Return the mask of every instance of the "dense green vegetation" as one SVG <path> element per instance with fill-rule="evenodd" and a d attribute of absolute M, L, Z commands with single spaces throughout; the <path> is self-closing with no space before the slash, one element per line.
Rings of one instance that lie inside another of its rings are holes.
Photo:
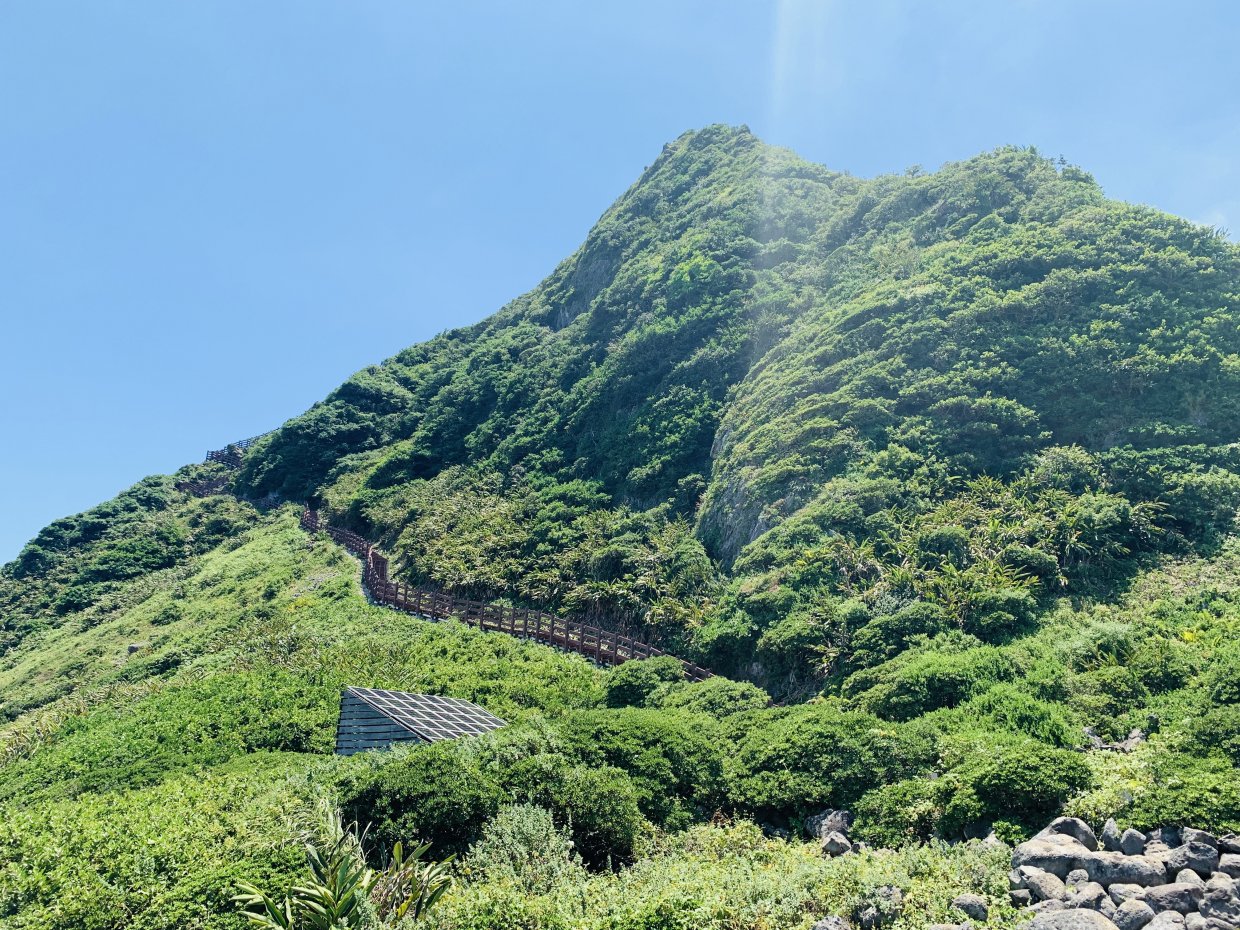
<path fill-rule="evenodd" d="M 324 806 L 369 829 L 362 846 L 376 869 L 392 845 L 429 842 L 457 879 L 425 921 L 441 928 L 807 927 L 821 914 L 901 906 L 909 927 L 941 919 L 954 892 L 1003 888 L 1003 850 L 943 843 L 986 832 L 1013 842 L 1061 810 L 1143 828 L 1167 822 L 1240 829 L 1240 299 L 1240 250 L 1215 233 L 1157 212 L 1108 201 L 1084 171 L 1007 148 L 931 173 L 861 180 L 808 164 L 739 130 L 714 127 L 674 141 L 545 283 L 475 327 L 448 333 L 364 371 L 251 450 L 230 494 L 194 499 L 155 476 L 91 511 L 48 526 L 0 575 L 0 926 L 30 928 L 242 927 L 231 898 L 243 880 L 278 897 L 304 876 L 303 835 Z M 305 500 L 383 543 L 403 578 L 468 595 L 572 612 L 656 641 L 723 674 L 691 685 L 664 659 L 602 671 L 577 658 L 449 623 L 430 624 L 365 604 L 353 559 L 297 529 L 295 505 L 255 507 L 268 492 Z M 511 723 L 486 737 L 337 759 L 330 754 L 339 692 L 347 684 L 441 693 L 476 700 Z M 855 837 L 885 850 L 827 861 L 799 838 L 806 816 L 841 805 L 856 812 Z M 1134 753 L 1087 752 L 1086 728 L 1110 741 L 1138 728 L 1149 737 Z M 889 883 L 904 889 L 903 906 L 877 894 Z M 219 466 L 192 466 L 181 477 L 208 478 Z"/>

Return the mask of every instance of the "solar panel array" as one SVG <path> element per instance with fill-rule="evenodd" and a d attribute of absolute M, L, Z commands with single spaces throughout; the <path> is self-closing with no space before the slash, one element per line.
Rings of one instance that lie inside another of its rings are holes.
<path fill-rule="evenodd" d="M 384 715 L 424 740 L 431 742 L 490 732 L 506 725 L 505 721 L 472 702 L 457 698 L 375 689 L 351 687 L 348 691 Z"/>

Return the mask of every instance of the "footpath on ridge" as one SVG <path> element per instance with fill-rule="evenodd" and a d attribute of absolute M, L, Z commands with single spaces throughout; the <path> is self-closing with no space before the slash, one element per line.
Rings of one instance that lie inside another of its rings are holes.
<path fill-rule="evenodd" d="M 458 597 L 392 580 L 388 573 L 389 560 L 368 540 L 354 532 L 327 524 L 314 509 L 306 507 L 299 523 L 309 533 L 321 532 L 358 557 L 363 566 L 362 581 L 372 600 L 393 609 L 434 620 L 453 618 L 486 631 L 500 632 L 537 641 L 580 654 L 601 665 L 617 665 L 633 659 L 644 659 L 667 655 L 665 651 L 627 636 L 542 611 L 495 604 Z M 240 467 L 245 450 L 263 436 L 259 435 L 207 453 L 206 461 L 219 463 L 232 470 Z M 224 493 L 230 479 L 227 474 L 197 482 L 177 482 L 176 489 L 200 496 Z M 689 680 L 700 681 L 713 676 L 711 671 L 678 657 Z"/>

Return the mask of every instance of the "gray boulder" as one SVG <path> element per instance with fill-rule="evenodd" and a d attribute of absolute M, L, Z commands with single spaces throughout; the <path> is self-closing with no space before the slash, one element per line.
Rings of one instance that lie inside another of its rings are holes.
<path fill-rule="evenodd" d="M 823 852 L 832 857 L 839 856 L 852 851 L 852 845 L 848 839 L 842 833 L 836 832 L 831 832 L 822 839 L 821 847 Z"/>
<path fill-rule="evenodd" d="M 1113 920 L 1119 930 L 1139 930 L 1147 925 L 1154 918 L 1155 913 L 1151 907 L 1144 902 L 1130 899 L 1124 902 L 1117 907 Z"/>
<path fill-rule="evenodd" d="M 1120 839 L 1121 841 L 1121 833 L 1114 818 L 1109 818 L 1105 823 L 1099 838 L 1103 849 L 1114 852 L 1121 850 Z"/>
<path fill-rule="evenodd" d="M 1134 898 L 1139 898 L 1144 890 L 1144 886 L 1127 883 L 1114 883 L 1108 887 L 1108 893 L 1112 899 L 1117 905 Z"/>
<path fill-rule="evenodd" d="M 1121 853 L 1098 852 L 1086 854 L 1078 858 L 1077 863 L 1087 872 L 1089 880 L 1107 886 L 1117 883 L 1149 886 L 1161 884 L 1166 881 L 1166 872 L 1163 865 L 1145 856 L 1127 856 Z"/>
<path fill-rule="evenodd" d="M 843 918 L 838 916 L 829 916 L 818 921 L 812 926 L 811 930 L 851 930 L 850 924 Z"/>
<path fill-rule="evenodd" d="M 1200 842 L 1218 849 L 1219 844 L 1218 838 L 1213 834 L 1206 831 L 1192 828 L 1182 828 L 1181 833 L 1182 843 L 1186 844 L 1194 842 Z"/>
<path fill-rule="evenodd" d="M 1012 854 L 1012 867 L 1017 868 L 1024 866 L 1029 866 L 1044 870 L 1065 879 L 1071 871 L 1076 868 L 1078 859 L 1090 852 L 1084 846 L 1072 837 L 1055 833 L 1044 835 L 1045 831 L 1038 836 L 1015 847 Z"/>
<path fill-rule="evenodd" d="M 1071 870 L 1065 880 L 1069 887 L 1081 885 L 1089 881 L 1089 874 L 1085 869 L 1078 867 Z"/>
<path fill-rule="evenodd" d="M 1198 904 L 1200 912 L 1203 917 L 1240 927 L 1240 899 L 1235 894 L 1233 890 L 1217 886 L 1206 889 Z"/>
<path fill-rule="evenodd" d="M 1185 869 L 1190 869 L 1205 877 L 1209 877 L 1219 864 L 1219 854 L 1217 849 L 1203 842 L 1191 841 L 1171 850 L 1163 861 L 1168 875 L 1173 876 Z"/>
<path fill-rule="evenodd" d="M 1145 835 L 1134 829 L 1128 829 L 1123 832 L 1120 840 L 1122 852 L 1127 855 L 1139 855 L 1146 851 L 1146 839 Z"/>
<path fill-rule="evenodd" d="M 989 906 L 987 900 L 978 894 L 966 893 L 958 896 L 952 901 L 951 906 L 968 917 L 981 922 L 987 921 L 989 916 Z"/>
<path fill-rule="evenodd" d="M 1183 915 L 1177 912 L 1171 911 L 1156 914 L 1156 916 L 1146 926 L 1145 930 L 1183 930 L 1185 927 L 1185 920 Z"/>
<path fill-rule="evenodd" d="M 1113 909 L 1114 905 L 1110 900 L 1104 887 L 1096 882 L 1083 882 L 1066 902 L 1070 908 L 1085 908 L 1105 912 L 1104 901 Z"/>
<path fill-rule="evenodd" d="M 1170 848 L 1176 847 L 1180 845 L 1184 842 L 1181 835 L 1181 831 L 1177 828 L 1171 827 L 1163 827 L 1150 831 L 1147 835 L 1151 842 L 1162 842 Z"/>
<path fill-rule="evenodd" d="M 1191 913 L 1185 917 L 1185 930 L 1211 930 L 1210 921 L 1204 917 L 1197 913 Z"/>
<path fill-rule="evenodd" d="M 1087 910 L 1064 910 L 1056 912 L 1040 914 L 1027 926 L 1026 930 L 1118 930 L 1115 923 L 1097 911 Z"/>
<path fill-rule="evenodd" d="M 903 892 L 898 886 L 884 885 L 875 889 L 870 903 L 860 910 L 857 922 L 863 930 L 875 930 L 893 923 L 900 915 L 903 899 Z"/>
<path fill-rule="evenodd" d="M 813 837 L 824 839 L 831 833 L 836 832 L 847 835 L 853 822 L 853 816 L 848 810 L 837 810 L 827 809 L 806 819 L 805 826 L 808 833 Z"/>
<path fill-rule="evenodd" d="M 1240 878 L 1240 854 L 1234 853 L 1226 853 L 1220 856 L 1218 864 L 1218 871 L 1234 879 Z"/>
<path fill-rule="evenodd" d="M 1179 883 L 1173 883 L 1147 889 L 1143 895 L 1143 900 L 1157 912 L 1172 910 L 1184 914 L 1197 910 L 1197 902 L 1202 898 L 1204 889 L 1195 885 Z"/>
<path fill-rule="evenodd" d="M 1174 878 L 1175 883 L 1192 884 L 1204 889 L 1206 883 L 1203 878 L 1191 869 L 1183 869 Z"/>
<path fill-rule="evenodd" d="M 1099 848 L 1097 840 L 1093 831 L 1082 819 L 1071 817 L 1057 817 L 1047 827 L 1035 835 L 1034 839 L 1044 839 L 1051 836 L 1058 835 L 1068 836 L 1074 839 L 1088 850 L 1095 851 Z"/>
<path fill-rule="evenodd" d="M 1011 904 L 1015 907 L 1020 908 L 1027 907 L 1033 903 L 1032 893 L 1029 889 L 1017 888 L 1009 891 L 1009 899 Z"/>
<path fill-rule="evenodd" d="M 1013 870 L 1009 877 L 1009 884 L 1014 888 L 1028 890 L 1035 901 L 1058 900 L 1066 894 L 1066 887 L 1062 879 L 1055 875 L 1042 869 L 1030 866 L 1022 866 Z"/>
<path fill-rule="evenodd" d="M 1240 835 L 1233 833 L 1228 833 L 1218 837 L 1218 847 L 1222 853 L 1240 854 Z"/>
<path fill-rule="evenodd" d="M 1216 873 L 1205 883 L 1206 891 L 1212 891 L 1219 890 L 1228 895 L 1240 895 L 1240 889 L 1238 889 L 1234 880 L 1227 876 L 1221 873 Z"/>
<path fill-rule="evenodd" d="M 1066 910 L 1067 906 L 1063 900 L 1046 900 L 1034 903 L 1028 910 L 1032 913 L 1039 913 L 1056 912 Z"/>

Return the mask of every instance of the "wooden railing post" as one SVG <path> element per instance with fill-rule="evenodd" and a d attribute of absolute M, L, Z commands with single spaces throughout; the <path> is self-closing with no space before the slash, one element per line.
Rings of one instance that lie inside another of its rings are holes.
<path fill-rule="evenodd" d="M 519 608 L 457 597 L 391 580 L 388 574 L 389 559 L 361 535 L 322 522 L 317 511 L 307 506 L 300 517 L 300 526 L 309 533 L 321 531 L 362 560 L 362 579 L 375 601 L 403 611 L 435 619 L 457 616 L 467 625 L 475 625 L 481 630 L 492 629 L 541 641 L 590 657 L 598 664 L 618 665 L 630 660 L 665 655 L 664 651 L 615 632 L 529 608 Z M 687 679 L 696 682 L 711 677 L 711 671 L 681 659 Z"/>

